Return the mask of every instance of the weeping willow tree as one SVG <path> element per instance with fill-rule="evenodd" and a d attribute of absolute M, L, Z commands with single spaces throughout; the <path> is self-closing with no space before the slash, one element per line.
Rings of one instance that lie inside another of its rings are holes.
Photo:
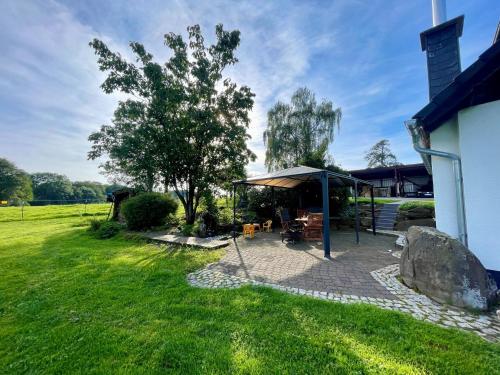
<path fill-rule="evenodd" d="M 264 132 L 263 137 L 266 148 L 266 155 L 265 164 L 269 171 L 296 166 L 300 164 L 316 164 L 309 166 L 322 167 L 317 163 L 324 164 L 327 155 L 328 145 L 333 141 L 335 128 L 339 129 L 342 113 L 340 108 L 334 108 L 332 102 L 324 100 L 320 103 L 316 102 L 315 94 L 306 88 L 299 88 L 292 96 L 290 104 L 278 102 L 269 110 L 267 128 Z"/>

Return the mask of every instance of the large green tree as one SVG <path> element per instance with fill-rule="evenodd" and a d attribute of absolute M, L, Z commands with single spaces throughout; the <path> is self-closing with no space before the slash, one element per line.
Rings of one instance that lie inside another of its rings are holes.
<path fill-rule="evenodd" d="M 0 157 L 0 200 L 9 200 L 18 199 L 26 201 L 27 200 L 31 200 L 33 196 L 30 176 L 22 170 L 16 167 L 13 163 L 6 159 Z"/>
<path fill-rule="evenodd" d="M 318 105 L 314 93 L 306 88 L 299 88 L 292 96 L 290 103 L 277 102 L 268 112 L 267 128 L 262 136 L 266 145 L 266 154 L 265 163 L 269 171 L 277 169 L 293 167 L 299 164 L 307 164 L 307 160 L 316 165 L 318 160 L 326 161 L 328 146 L 334 139 L 334 130 L 339 127 L 342 115 L 341 108 L 334 108 L 331 101 L 323 100 Z"/>
<path fill-rule="evenodd" d="M 87 181 L 77 181 L 73 183 L 73 198 L 79 200 L 93 201 L 100 200 L 104 200 L 106 196 L 105 191 L 105 186 L 99 182 Z"/>
<path fill-rule="evenodd" d="M 378 142 L 367 151 L 365 156 L 365 160 L 368 161 L 368 168 L 381 167 L 385 167 L 394 166 L 400 164 L 395 156 L 392 152 L 390 148 L 390 143 L 387 139 L 383 139 Z"/>
<path fill-rule="evenodd" d="M 63 201 L 73 199 L 73 187 L 71 181 L 66 176 L 54 173 L 47 173 L 35 173 L 31 175 L 35 200 L 50 201 Z"/>
<path fill-rule="evenodd" d="M 102 126 L 100 131 L 93 133 L 89 138 L 93 145 L 89 155 L 90 160 L 106 156 L 109 160 L 102 166 L 109 173 L 125 176 L 128 184 L 141 186 L 148 191 L 159 185 L 174 189 L 184 207 L 187 223 L 193 223 L 200 198 L 208 191 L 232 179 L 242 177 L 247 163 L 255 158 L 254 154 L 247 148 L 249 117 L 254 95 L 247 86 L 239 87 L 223 74 L 224 70 L 237 62 L 235 51 L 240 42 L 240 31 L 226 31 L 221 24 L 215 27 L 216 38 L 215 43 L 206 47 L 199 25 L 188 27 L 189 41 L 185 42 L 182 36 L 171 33 L 165 35 L 165 44 L 171 51 L 171 58 L 164 64 L 153 62 L 153 57 L 140 43 L 131 43 L 130 47 L 135 55 L 137 64 L 126 61 L 120 54 L 111 51 L 102 41 L 95 39 L 90 43 L 98 57 L 99 69 L 109 73 L 101 87 L 107 93 L 118 91 L 129 95 L 129 99 L 119 103 L 111 125 Z"/>

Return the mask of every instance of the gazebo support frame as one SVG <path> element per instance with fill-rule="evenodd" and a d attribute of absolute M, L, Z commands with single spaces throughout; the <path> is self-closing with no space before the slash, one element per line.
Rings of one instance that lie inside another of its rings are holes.
<path fill-rule="evenodd" d="M 360 222 L 358 204 L 358 184 L 361 184 L 370 186 L 370 192 L 372 227 L 372 233 L 376 236 L 376 228 L 374 202 L 374 192 L 373 185 L 369 182 L 346 175 L 340 173 L 306 167 L 297 167 L 288 169 L 297 171 L 305 169 L 306 171 L 302 173 L 294 172 L 287 175 L 286 170 L 263 176 L 259 176 L 245 180 L 233 181 L 233 238 L 236 239 L 236 197 L 238 185 L 250 185 L 271 186 L 273 231 L 274 233 L 276 212 L 275 205 L 275 186 L 269 182 L 276 179 L 279 183 L 296 180 L 302 182 L 310 181 L 312 179 L 320 180 L 322 188 L 323 236 L 323 242 L 324 258 L 331 258 L 329 210 L 329 178 L 336 178 L 341 181 L 346 180 L 351 183 L 343 186 L 352 186 L 354 190 L 355 214 L 355 221 L 356 243 L 359 244 L 359 240 Z M 287 186 L 283 188 L 292 188 Z M 307 177 L 304 181 L 303 177 Z"/>

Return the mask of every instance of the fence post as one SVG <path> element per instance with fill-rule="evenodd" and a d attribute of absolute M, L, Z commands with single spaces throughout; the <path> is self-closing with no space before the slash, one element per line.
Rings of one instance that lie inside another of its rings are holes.
<path fill-rule="evenodd" d="M 23 222 L 24 220 L 24 201 L 21 201 L 21 218 Z"/>

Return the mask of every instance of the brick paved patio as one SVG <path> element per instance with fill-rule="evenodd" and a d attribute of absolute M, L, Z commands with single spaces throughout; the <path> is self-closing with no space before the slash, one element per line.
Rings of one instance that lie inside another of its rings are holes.
<path fill-rule="evenodd" d="M 360 245 L 355 243 L 354 233 L 350 231 L 331 231 L 331 259 L 324 259 L 321 243 L 312 242 L 288 243 L 282 243 L 278 233 L 257 233 L 255 238 L 251 239 L 238 238 L 235 243 L 231 242 L 225 257 L 217 263 L 210 265 L 208 269 L 226 274 L 253 280 L 316 291 L 392 299 L 396 298 L 392 294 L 371 276 L 370 272 L 398 262 L 389 250 L 394 250 L 394 238 L 385 236 L 375 236 L 364 232 L 360 233 Z"/>

